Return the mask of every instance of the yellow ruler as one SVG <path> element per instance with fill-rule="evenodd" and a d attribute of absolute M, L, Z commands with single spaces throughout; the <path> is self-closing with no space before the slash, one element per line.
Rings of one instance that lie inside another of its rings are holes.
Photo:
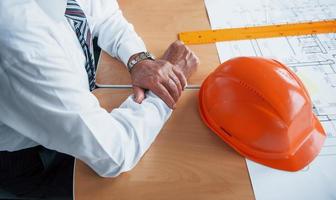
<path fill-rule="evenodd" d="M 221 41 L 225 41 L 244 40 L 265 38 L 280 37 L 290 36 L 307 35 L 314 34 L 331 33 L 336 32 L 336 20 L 325 20 L 327 21 L 306 22 L 302 23 L 282 24 L 277 25 L 257 26 L 253 27 L 233 28 L 213 30 L 186 32 L 179 33 L 179 40 L 183 41 L 186 44 L 199 44 L 212 43 Z"/>

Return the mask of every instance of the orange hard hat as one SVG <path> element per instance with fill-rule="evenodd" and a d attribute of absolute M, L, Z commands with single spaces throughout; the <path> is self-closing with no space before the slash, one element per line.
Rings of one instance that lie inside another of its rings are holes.
<path fill-rule="evenodd" d="M 296 171 L 302 169 L 312 161 L 318 154 L 326 137 L 326 135 L 319 121 L 312 111 L 312 103 L 306 89 L 300 80 L 289 68 L 277 61 L 258 57 L 238 57 L 227 61 L 222 64 L 206 78 L 201 87 L 199 94 L 199 108 L 201 116 L 206 125 L 222 139 L 239 153 L 249 159 L 273 168 L 290 171 Z"/>

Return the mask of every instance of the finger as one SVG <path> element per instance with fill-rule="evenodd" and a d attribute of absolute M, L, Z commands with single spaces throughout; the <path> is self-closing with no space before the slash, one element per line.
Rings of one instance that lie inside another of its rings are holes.
<path fill-rule="evenodd" d="M 179 78 L 181 85 L 183 89 L 184 90 L 187 85 L 187 80 L 185 76 L 182 71 L 178 69 L 178 68 L 174 66 L 173 69 L 174 74 Z"/>
<path fill-rule="evenodd" d="M 179 93 L 178 88 L 175 83 L 172 79 L 168 78 L 168 80 L 163 82 L 162 83 L 163 87 L 164 85 L 168 91 L 170 95 L 171 96 L 172 96 L 175 102 L 177 102 L 180 96 Z"/>
<path fill-rule="evenodd" d="M 170 77 L 174 82 L 177 87 L 179 93 L 179 97 L 181 95 L 183 88 L 178 77 L 174 74 L 176 73 L 172 73 L 169 75 L 169 79 Z"/>
<path fill-rule="evenodd" d="M 176 40 L 174 43 L 178 45 L 184 45 L 184 42 L 180 40 Z"/>
<path fill-rule="evenodd" d="M 196 65 L 200 65 L 200 60 L 198 56 L 197 57 L 195 53 L 194 56 L 195 60 L 196 58 Z"/>
<path fill-rule="evenodd" d="M 152 90 L 154 93 L 155 94 L 161 98 L 171 109 L 175 109 L 175 102 L 173 98 L 169 93 L 167 89 L 161 84 L 157 84 L 155 88 L 152 89 Z"/>
<path fill-rule="evenodd" d="M 186 46 L 180 41 L 178 40 L 174 42 L 171 46 L 172 46 L 172 50 L 174 50 L 174 54 L 179 55 L 183 55 L 183 54 L 186 49 Z"/>
<path fill-rule="evenodd" d="M 134 97 L 134 101 L 137 103 L 141 104 L 145 97 L 145 90 L 137 86 L 133 86 Z"/>

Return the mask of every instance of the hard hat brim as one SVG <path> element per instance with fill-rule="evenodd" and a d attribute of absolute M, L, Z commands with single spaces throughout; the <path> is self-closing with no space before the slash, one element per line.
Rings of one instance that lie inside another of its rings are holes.
<path fill-rule="evenodd" d="M 200 116 L 207 126 L 223 140 L 233 148 L 239 153 L 245 157 L 251 160 L 262 164 L 272 168 L 289 171 L 297 171 L 302 169 L 315 159 L 314 158 L 319 154 L 322 147 L 326 137 L 326 135 L 321 124 L 315 115 L 313 113 L 313 128 L 303 135 L 307 135 L 307 136 L 300 145 L 294 148 L 290 153 L 283 157 L 275 156 L 272 159 L 270 156 L 264 157 L 258 157 L 249 153 L 250 151 L 246 149 L 245 145 L 239 143 L 233 138 L 234 136 L 222 129 L 216 126 L 216 124 L 209 117 L 202 99 L 205 95 L 202 95 L 203 89 L 202 86 L 199 93 L 199 108 Z"/>
<path fill-rule="evenodd" d="M 314 125 L 313 129 L 309 131 L 308 135 L 301 145 L 296 148 L 296 151 L 290 152 L 292 153 L 282 159 L 270 159 L 256 158 L 249 156 L 250 159 L 256 162 L 261 163 L 267 166 L 277 169 L 289 171 L 296 171 L 300 170 L 304 168 L 311 163 L 320 152 L 325 140 L 326 136 L 321 124 L 314 114 L 313 120 Z"/>

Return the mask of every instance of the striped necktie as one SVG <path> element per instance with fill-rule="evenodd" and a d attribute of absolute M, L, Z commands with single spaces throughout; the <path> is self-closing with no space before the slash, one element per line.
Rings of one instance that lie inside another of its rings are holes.
<path fill-rule="evenodd" d="M 67 3 L 66 11 L 65 12 L 65 16 L 76 34 L 83 51 L 86 59 L 85 66 L 88 76 L 90 92 L 91 91 L 95 89 L 95 75 L 96 71 L 95 67 L 93 49 L 91 32 L 85 15 L 83 11 L 80 7 L 76 0 L 68 0 Z"/>

